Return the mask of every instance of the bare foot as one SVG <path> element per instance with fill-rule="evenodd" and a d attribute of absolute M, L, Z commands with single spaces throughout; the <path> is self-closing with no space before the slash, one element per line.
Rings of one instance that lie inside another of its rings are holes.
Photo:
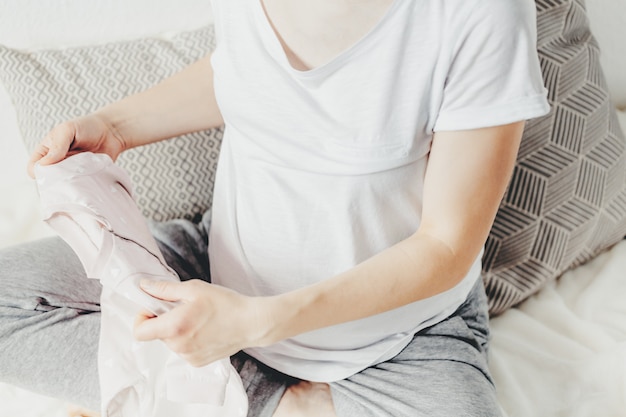
<path fill-rule="evenodd" d="M 100 417 L 100 414 L 96 412 L 91 411 L 75 405 L 69 404 L 68 404 L 66 408 L 68 417 Z"/>
<path fill-rule="evenodd" d="M 315 383 L 303 381 L 299 383 L 291 386 L 285 391 L 273 416 L 274 417 L 337 417 L 335 412 L 329 385 L 325 383 Z"/>

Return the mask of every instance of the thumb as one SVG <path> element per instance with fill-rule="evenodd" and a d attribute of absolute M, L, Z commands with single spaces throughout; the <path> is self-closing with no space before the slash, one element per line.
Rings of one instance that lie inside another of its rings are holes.
<path fill-rule="evenodd" d="M 47 146 L 42 143 L 38 144 L 30 158 L 27 167 L 29 175 L 33 178 L 35 177 L 35 165 L 38 163 L 42 165 L 50 165 L 60 161 L 64 158 L 67 153 L 57 146 Z"/>
<path fill-rule="evenodd" d="M 148 294 L 156 298 L 167 301 L 190 301 L 194 296 L 194 292 L 183 282 L 177 282 L 149 279 L 143 278 L 139 284 L 141 289 Z"/>
<path fill-rule="evenodd" d="M 59 162 L 64 159 L 67 154 L 67 150 L 57 145 L 53 145 L 48 149 L 46 153 L 38 162 L 42 165 L 51 165 Z"/>
<path fill-rule="evenodd" d="M 76 137 L 76 126 L 71 123 L 64 123 L 53 128 L 44 139 L 42 142 L 38 153 L 41 155 L 40 163 L 43 165 L 53 164 L 62 160 L 66 157 L 71 146 Z"/>

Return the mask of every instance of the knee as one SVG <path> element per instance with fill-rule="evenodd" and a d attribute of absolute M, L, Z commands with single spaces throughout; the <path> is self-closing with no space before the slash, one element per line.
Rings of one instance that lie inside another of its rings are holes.
<path fill-rule="evenodd" d="M 95 308 L 99 302 L 100 284 L 93 280 L 86 278 L 82 265 L 72 250 L 58 236 L 26 243 L 0 250 L 0 305 L 25 310 L 41 310 L 46 311 L 56 307 L 76 306 L 81 307 L 93 304 Z"/>

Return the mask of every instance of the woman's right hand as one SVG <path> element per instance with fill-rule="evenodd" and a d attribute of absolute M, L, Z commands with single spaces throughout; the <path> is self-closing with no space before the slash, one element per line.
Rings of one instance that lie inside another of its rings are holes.
<path fill-rule="evenodd" d="M 127 148 L 126 141 L 105 117 L 97 113 L 94 113 L 68 121 L 55 126 L 35 148 L 28 163 L 28 174 L 34 178 L 34 167 L 36 163 L 43 165 L 50 165 L 61 161 L 67 157 L 80 152 L 106 153 L 115 161 L 121 152 Z"/>

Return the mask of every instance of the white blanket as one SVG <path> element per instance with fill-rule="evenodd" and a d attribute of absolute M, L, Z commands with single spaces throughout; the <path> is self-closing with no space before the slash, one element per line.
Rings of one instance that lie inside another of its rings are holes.
<path fill-rule="evenodd" d="M 552 283 L 522 305 L 492 320 L 491 368 L 498 387 L 498 396 L 509 417 L 611 417 L 626 416 L 626 280 L 626 240 L 617 245 L 588 264 L 566 273 L 557 283 Z"/>

